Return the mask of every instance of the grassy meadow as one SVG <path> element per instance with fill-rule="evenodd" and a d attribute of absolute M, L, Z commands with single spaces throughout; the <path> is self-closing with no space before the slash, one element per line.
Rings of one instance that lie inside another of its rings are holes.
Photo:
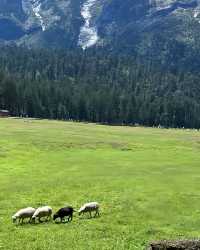
<path fill-rule="evenodd" d="M 40 120 L 6 119 L 0 119 L 0 250 L 52 250 L 77 249 L 86 250 L 105 249 L 121 250 L 125 249 L 142 250 L 150 240 L 164 239 L 198 238 L 200 234 L 200 132 L 193 130 L 159 129 L 153 128 L 108 126 L 68 122 Z M 12 224 L 11 217 L 18 209 L 29 206 L 37 207 L 43 205 L 51 205 L 54 211 L 68 203 L 78 209 L 84 203 L 89 201 L 98 201 L 101 205 L 101 217 L 93 219 L 79 218 L 76 212 L 72 223 L 58 224 L 52 222 L 33 225 L 29 224 L 18 225 Z"/>

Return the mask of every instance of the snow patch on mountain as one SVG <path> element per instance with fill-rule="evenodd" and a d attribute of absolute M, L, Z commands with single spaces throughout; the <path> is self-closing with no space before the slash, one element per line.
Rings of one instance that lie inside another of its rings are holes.
<path fill-rule="evenodd" d="M 157 10 L 161 10 L 169 8 L 175 1 L 173 0 L 150 0 L 150 5 L 152 6 Z"/>
<path fill-rule="evenodd" d="M 44 22 L 43 18 L 40 13 L 41 11 L 41 4 L 39 0 L 33 0 L 32 3 L 32 9 L 34 13 L 34 14 L 37 18 L 39 21 L 43 31 L 47 30 L 46 29 L 46 26 Z"/>
<path fill-rule="evenodd" d="M 78 45 L 82 47 L 82 49 L 85 49 L 95 45 L 97 42 L 99 38 L 97 32 L 97 28 L 91 24 L 92 17 L 92 13 L 91 12 L 92 8 L 95 4 L 98 1 L 96 0 L 87 0 L 83 5 L 81 9 L 81 14 L 85 22 L 83 26 L 81 27 L 80 32 L 79 38 Z"/>
<path fill-rule="evenodd" d="M 200 19 L 199 21 L 200 17 L 200 0 L 197 0 L 198 5 L 196 9 L 194 9 L 194 15 L 193 15 L 195 19 L 197 19 L 200 24 Z"/>

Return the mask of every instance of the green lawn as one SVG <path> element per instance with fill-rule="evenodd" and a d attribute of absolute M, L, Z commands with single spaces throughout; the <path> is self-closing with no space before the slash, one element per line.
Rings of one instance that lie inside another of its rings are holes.
<path fill-rule="evenodd" d="M 0 119 L 0 250 L 33 250 L 100 249 L 112 249 L 116 250 L 131 249 L 144 249 L 146 244 L 152 239 L 197 238 L 200 234 L 200 132 L 193 130 L 184 130 L 148 128 L 115 127 L 90 124 L 41 120 L 6 119 Z M 97 201 L 101 204 L 101 217 L 94 219 L 80 219 L 76 213 L 72 223 L 63 224 L 45 223 L 35 225 L 27 224 L 21 226 L 14 225 L 11 220 L 11 216 L 20 208 L 30 206 L 51 205 L 54 211 L 68 203 L 78 209 L 84 202 Z"/>

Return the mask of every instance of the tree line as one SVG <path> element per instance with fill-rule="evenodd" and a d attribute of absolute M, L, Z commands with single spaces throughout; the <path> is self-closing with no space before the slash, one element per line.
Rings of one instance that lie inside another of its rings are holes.
<path fill-rule="evenodd" d="M 178 70 L 171 71 L 167 69 L 160 68 L 158 63 L 140 61 L 139 59 L 130 56 L 116 55 L 107 51 L 89 50 L 84 52 L 79 50 L 71 51 L 35 49 L 20 48 L 15 47 L 3 47 L 0 51 L 0 109 L 8 109 L 15 116 L 24 116 L 42 118 L 83 121 L 88 121 L 109 124 L 127 124 L 125 125 L 139 124 L 149 126 L 179 127 L 200 128 L 200 74 Z"/>

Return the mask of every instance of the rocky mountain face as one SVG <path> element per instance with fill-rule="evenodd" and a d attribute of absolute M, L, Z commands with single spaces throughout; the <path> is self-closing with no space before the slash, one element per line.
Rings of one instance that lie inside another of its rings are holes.
<path fill-rule="evenodd" d="M 11 0 L 0 0 L 0 38 L 2 42 L 7 43 L 15 42 L 16 43 L 30 46 L 49 47 L 69 47 L 76 43 L 79 35 L 79 32 L 82 21 L 80 15 L 80 10 L 81 4 L 80 0 Z"/>
<path fill-rule="evenodd" d="M 41 47 L 60 47 L 64 48 L 81 47 L 84 49 L 94 46 L 103 46 L 120 51 L 136 52 L 142 55 L 149 56 L 160 56 L 160 49 L 164 53 L 169 50 L 172 52 L 180 49 L 179 58 L 182 53 L 190 53 L 191 50 L 200 46 L 200 0 L 11 0 L 0 0 L 0 39 L 1 43 L 15 43 L 22 45 Z"/>
<path fill-rule="evenodd" d="M 199 60 L 197 55 L 200 48 L 200 1 L 198 0 L 128 0 L 124 1 L 120 0 L 114 0 L 105 4 L 101 12 L 96 21 L 99 37 L 99 44 L 103 44 L 110 47 L 111 49 L 115 48 L 119 51 L 138 54 L 146 58 L 156 58 L 162 63 L 163 60 L 166 64 L 185 64 L 184 67 L 192 60 L 199 65 Z"/>

